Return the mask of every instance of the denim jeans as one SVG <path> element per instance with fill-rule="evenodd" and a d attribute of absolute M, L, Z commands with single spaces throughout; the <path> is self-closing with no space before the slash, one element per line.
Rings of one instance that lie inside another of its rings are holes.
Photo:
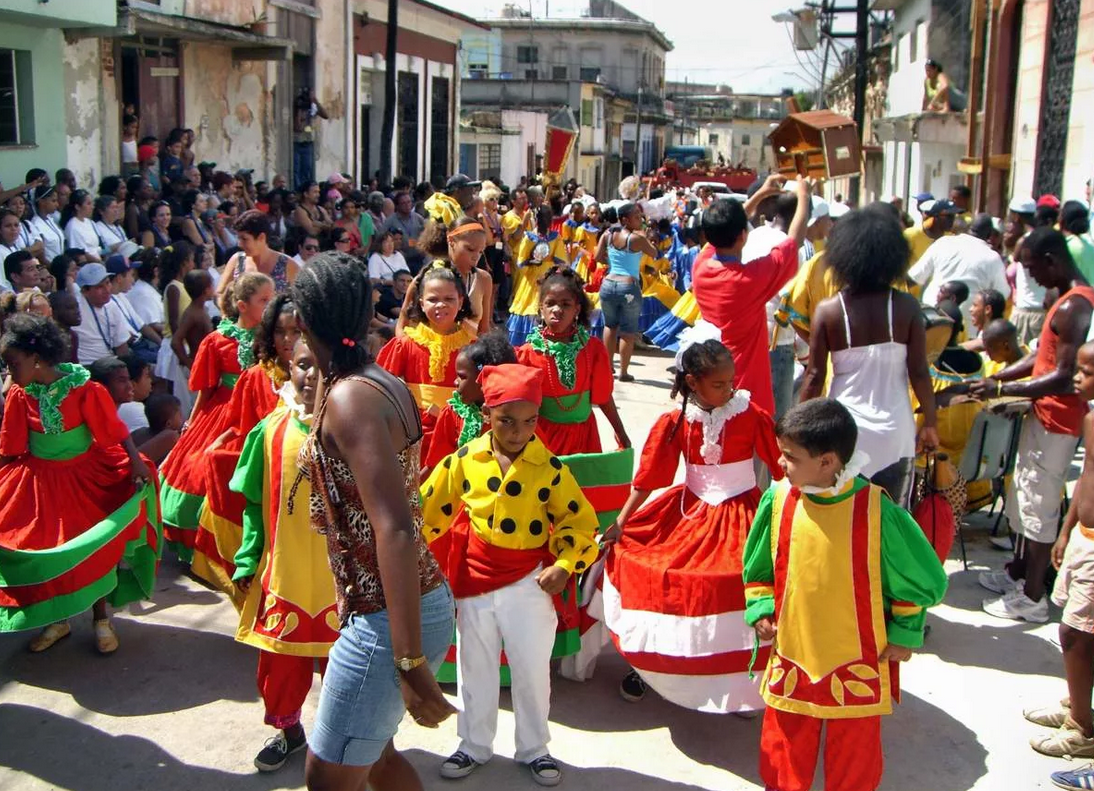
<path fill-rule="evenodd" d="M 293 167 L 294 189 L 299 190 L 305 183 L 314 179 L 314 143 L 311 141 L 293 142 Z"/>
<path fill-rule="evenodd" d="M 795 360 L 793 344 L 777 345 L 770 353 L 770 361 L 775 409 L 774 419 L 777 420 L 790 409 L 793 404 Z"/>

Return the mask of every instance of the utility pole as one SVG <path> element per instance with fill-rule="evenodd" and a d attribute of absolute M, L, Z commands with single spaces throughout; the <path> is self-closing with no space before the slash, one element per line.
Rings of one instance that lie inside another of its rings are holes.
<path fill-rule="evenodd" d="M 855 41 L 856 45 L 856 52 L 854 118 L 857 127 L 860 149 L 863 141 L 865 116 L 865 102 L 868 73 L 869 0 L 857 0 Z M 863 177 L 861 172 L 852 178 L 850 184 L 850 196 L 856 206 L 860 204 Z"/>
<path fill-rule="evenodd" d="M 393 175 L 393 142 L 395 134 L 397 67 L 398 17 L 398 0 L 388 0 L 387 34 L 386 41 L 385 99 L 380 146 L 380 167 L 382 183 L 391 183 Z"/>

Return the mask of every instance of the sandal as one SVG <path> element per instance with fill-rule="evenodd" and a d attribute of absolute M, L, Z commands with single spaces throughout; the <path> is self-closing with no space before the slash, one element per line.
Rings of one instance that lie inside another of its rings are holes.
<path fill-rule="evenodd" d="M 46 651 L 56 643 L 67 636 L 71 633 L 71 627 L 67 621 L 61 621 L 50 625 L 46 627 L 29 643 L 28 647 L 29 651 L 37 653 Z"/>
<path fill-rule="evenodd" d="M 618 378 L 620 382 L 630 383 L 635 381 L 635 377 L 628 373 L 624 374 L 620 374 Z"/>
<path fill-rule="evenodd" d="M 94 621 L 94 626 L 97 650 L 102 654 L 110 654 L 116 651 L 119 646 L 119 642 L 115 631 L 109 618 Z"/>

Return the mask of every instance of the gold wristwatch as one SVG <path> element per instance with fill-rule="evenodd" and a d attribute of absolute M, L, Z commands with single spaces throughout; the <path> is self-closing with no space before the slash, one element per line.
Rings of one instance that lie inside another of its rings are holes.
<path fill-rule="evenodd" d="M 396 659 L 395 664 L 397 668 L 400 672 L 408 672 L 422 665 L 426 664 L 428 660 L 425 656 L 419 656 L 414 658 L 405 657 Z"/>

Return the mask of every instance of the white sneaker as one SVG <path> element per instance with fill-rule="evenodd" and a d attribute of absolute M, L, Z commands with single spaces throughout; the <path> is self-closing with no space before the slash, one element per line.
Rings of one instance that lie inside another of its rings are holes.
<path fill-rule="evenodd" d="M 1005 594 L 1010 592 L 1020 585 L 1024 584 L 1023 580 L 1014 581 L 1005 569 L 1000 571 L 990 571 L 980 572 L 978 576 L 978 584 L 982 587 L 990 591 L 1001 594 Z"/>
<path fill-rule="evenodd" d="M 1013 552 L 1014 548 L 1014 542 L 1008 534 L 1003 536 L 995 536 L 989 538 L 989 543 L 995 548 L 1000 550 Z"/>
<path fill-rule="evenodd" d="M 983 601 L 983 610 L 990 615 L 1000 618 L 1012 620 L 1022 620 L 1032 623 L 1045 623 L 1049 620 L 1047 597 L 1035 602 L 1025 595 L 1021 588 L 1017 588 L 997 599 L 991 599 Z"/>

